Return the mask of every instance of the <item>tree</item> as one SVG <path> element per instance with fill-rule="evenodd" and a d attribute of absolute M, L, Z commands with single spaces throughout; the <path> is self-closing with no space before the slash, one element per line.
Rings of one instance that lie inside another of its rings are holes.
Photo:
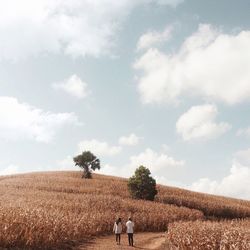
<path fill-rule="evenodd" d="M 74 161 L 76 166 L 78 166 L 83 169 L 83 173 L 82 178 L 92 178 L 91 170 L 101 169 L 100 168 L 100 160 L 93 154 L 89 151 L 85 151 L 81 154 L 73 158 Z"/>
<path fill-rule="evenodd" d="M 135 170 L 135 174 L 131 177 L 129 179 L 128 184 L 128 188 L 132 198 L 139 199 L 150 200 L 154 200 L 154 198 L 157 193 L 156 186 L 156 182 L 154 178 L 150 176 L 151 174 L 150 170 L 143 166 L 141 166 Z"/>

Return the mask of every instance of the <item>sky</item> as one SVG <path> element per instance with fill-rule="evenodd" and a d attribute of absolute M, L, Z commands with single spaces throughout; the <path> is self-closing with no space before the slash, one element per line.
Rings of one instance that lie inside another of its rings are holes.
<path fill-rule="evenodd" d="M 56 0 L 22 0 L 0 1 L 0 175 L 39 171 L 68 170 L 79 170 L 74 165 L 72 158 L 86 150 L 90 150 L 101 160 L 101 169 L 98 173 L 127 177 L 131 176 L 139 165 L 147 166 L 158 183 L 185 188 L 192 190 L 250 200 L 250 0 L 212 0 L 208 1 L 192 0 Z"/>

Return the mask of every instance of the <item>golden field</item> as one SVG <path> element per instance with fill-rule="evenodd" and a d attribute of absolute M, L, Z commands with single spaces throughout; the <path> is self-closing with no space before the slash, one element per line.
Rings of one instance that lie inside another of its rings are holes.
<path fill-rule="evenodd" d="M 202 222 L 198 221 L 194 222 L 176 222 L 170 224 L 167 239 L 170 243 L 166 249 L 193 250 L 192 249 L 198 250 L 200 249 L 209 250 L 230 250 L 237 249 L 246 250 L 250 249 L 250 219 L 245 219 L 243 220 L 238 220 L 226 221 L 214 222 L 206 221 Z"/>
<path fill-rule="evenodd" d="M 221 210 L 222 203 L 230 208 L 235 217 L 246 217 L 250 211 L 250 202 L 239 200 L 201 194 L 180 189 L 167 187 L 161 185 L 157 186 L 159 191 L 155 202 L 130 199 L 127 189 L 127 179 L 100 175 L 93 175 L 93 179 L 81 179 L 81 172 L 49 172 L 45 173 L 37 173 L 0 177 L 0 246 L 8 248 L 35 249 L 69 249 L 80 241 L 95 236 L 107 234 L 111 234 L 115 217 L 119 216 L 126 220 L 128 216 L 132 216 L 136 224 L 136 232 L 153 231 L 158 232 L 166 231 L 168 227 L 172 233 L 179 234 L 172 228 L 179 228 L 172 222 L 183 221 L 193 221 L 200 220 L 191 225 L 207 225 L 201 221 L 206 219 L 203 212 L 204 201 L 210 209 Z M 191 209 L 178 203 L 178 196 L 181 201 L 184 197 L 195 205 Z M 176 200 L 167 204 L 166 197 L 172 196 Z M 249 228 L 249 222 L 245 225 Z"/>
<path fill-rule="evenodd" d="M 185 207 L 197 209 L 203 212 L 205 216 L 229 219 L 238 218 L 243 218 L 250 217 L 250 201 L 243 200 L 224 197 L 206 194 L 185 190 L 178 188 L 168 187 L 168 188 L 164 187 L 161 189 L 160 187 L 160 193 L 158 196 L 158 201 L 168 204 L 173 204 L 177 206 L 185 206 Z"/>

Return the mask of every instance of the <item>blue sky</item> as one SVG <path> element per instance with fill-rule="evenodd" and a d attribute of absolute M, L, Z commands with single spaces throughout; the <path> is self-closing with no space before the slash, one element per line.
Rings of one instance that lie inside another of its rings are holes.
<path fill-rule="evenodd" d="M 246 0 L 235 1 L 161 0 L 119 0 L 75 0 L 71 1 L 23 0 L 0 1 L 0 151 L 0 175 L 24 172 L 75 169 L 72 162 L 72 157 L 84 150 L 91 150 L 100 158 L 102 166 L 101 173 L 129 177 L 140 164 L 147 166 L 159 183 L 188 188 L 194 190 L 241 198 L 250 199 L 250 122 L 249 118 L 250 80 L 250 22 L 249 18 L 250 2 Z"/>

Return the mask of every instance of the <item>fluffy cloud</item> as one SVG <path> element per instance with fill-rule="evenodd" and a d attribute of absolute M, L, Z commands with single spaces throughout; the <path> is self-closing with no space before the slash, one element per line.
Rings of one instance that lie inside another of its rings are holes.
<path fill-rule="evenodd" d="M 139 143 L 139 139 L 141 139 L 133 133 L 128 136 L 123 136 L 119 138 L 119 144 L 121 145 L 130 146 L 134 146 L 138 144 Z"/>
<path fill-rule="evenodd" d="M 185 162 L 183 161 L 176 160 L 172 157 L 166 154 L 167 153 L 157 152 L 149 148 L 148 148 L 143 152 L 139 153 L 138 155 L 134 155 L 130 157 L 129 163 L 122 165 L 124 166 L 117 167 L 107 164 L 101 169 L 101 173 L 120 176 L 127 177 L 131 176 L 134 172 L 136 168 L 142 165 L 149 168 L 153 176 L 158 176 L 157 179 L 161 174 L 161 173 L 170 169 L 173 170 L 179 167 L 184 166 Z"/>
<path fill-rule="evenodd" d="M 137 50 L 139 50 L 146 49 L 159 44 L 165 41 L 167 41 L 171 38 L 172 28 L 173 30 L 172 26 L 167 26 L 164 31 L 160 32 L 154 31 L 150 31 L 144 34 L 140 37 L 138 42 L 137 45 Z"/>
<path fill-rule="evenodd" d="M 81 141 L 78 145 L 78 150 L 81 154 L 82 151 L 86 151 L 88 150 L 93 152 L 97 157 L 104 156 L 111 156 L 116 155 L 119 153 L 120 153 L 122 148 L 119 146 L 110 146 L 107 142 L 103 142 L 93 139 L 91 140 L 87 140 Z"/>
<path fill-rule="evenodd" d="M 153 3 L 163 5 L 169 5 L 174 7 L 182 1 L 180 0 L 141 0 L 137 1 L 125 0 L 90 0 L 74 0 L 70 1 L 64 0 L 53 1 L 47 0 L 26 0 L 20 1 L 18 0 L 0 1 L 0 59 L 14 60 L 14 61 L 31 56 L 35 56 L 39 54 L 58 53 L 62 52 L 67 55 L 74 57 L 90 55 L 96 57 L 110 52 L 116 38 L 115 35 L 120 28 L 121 24 L 130 12 L 139 5 Z"/>
<path fill-rule="evenodd" d="M 229 174 L 224 177 L 220 180 L 212 180 L 208 178 L 202 178 L 192 184 L 188 188 L 195 191 L 204 192 L 214 194 L 221 195 L 250 200 L 250 148 L 239 151 L 235 153 L 232 166 L 230 169 Z"/>
<path fill-rule="evenodd" d="M 230 173 L 219 181 L 213 181 L 207 178 L 203 178 L 192 184 L 189 188 L 190 189 L 196 191 L 203 192 L 220 195 L 228 196 L 238 198 L 246 199 L 250 199 L 250 167 L 244 166 L 236 162 L 235 162 L 233 166 L 231 167 L 230 172 Z"/>
<path fill-rule="evenodd" d="M 144 165 L 144 166 L 152 168 L 152 173 L 156 173 L 159 171 L 164 169 L 182 166 L 186 163 L 183 161 L 178 161 L 164 153 L 159 153 L 149 148 L 148 147 L 145 151 L 137 155 L 133 156 L 130 157 L 130 163 L 129 165 L 134 168 L 138 167 L 140 165 Z"/>
<path fill-rule="evenodd" d="M 74 74 L 67 79 L 60 83 L 56 83 L 52 84 L 52 87 L 57 90 L 61 90 L 77 98 L 81 99 L 86 97 L 89 93 L 89 92 L 87 89 L 87 83 L 82 81 L 78 76 Z"/>
<path fill-rule="evenodd" d="M 218 137 L 228 131 L 232 126 L 225 122 L 215 123 L 215 119 L 218 113 L 217 109 L 215 105 L 205 104 L 206 105 L 195 106 L 191 107 L 187 112 L 181 115 L 176 124 L 176 129 L 178 134 L 182 135 L 183 140 L 187 141 L 195 139 L 204 139 L 204 140 Z"/>
<path fill-rule="evenodd" d="M 0 138 L 5 139 L 30 139 L 35 140 L 39 142 L 50 142 L 53 138 L 57 130 L 61 128 L 66 125 L 75 125 L 79 124 L 76 115 L 73 113 L 58 113 L 46 112 L 42 110 L 32 106 L 26 103 L 20 103 L 16 98 L 10 97 L 0 97 Z"/>
<path fill-rule="evenodd" d="M 79 170 L 79 167 L 76 167 L 73 161 L 73 157 L 71 156 L 67 156 L 66 158 L 62 160 L 58 160 L 56 163 L 58 171 L 59 170 L 68 170 L 72 171 L 75 170 Z"/>
<path fill-rule="evenodd" d="M 198 96 L 207 99 L 223 102 L 230 105 L 242 102 L 248 100 L 250 96 L 250 31 L 242 31 L 237 34 L 225 34 L 210 25 L 205 24 L 201 24 L 196 32 L 187 38 L 176 53 L 170 54 L 164 53 L 155 48 L 152 48 L 145 52 L 134 64 L 134 68 L 143 72 L 138 77 L 138 90 L 144 103 L 155 103 L 170 102 L 174 103 L 178 102 L 180 97 L 184 95 L 193 96 Z"/>
<path fill-rule="evenodd" d="M 5 168 L 3 169 L 0 169 L 0 176 L 5 175 L 11 175 L 20 173 L 20 170 L 18 166 L 16 165 L 10 165 Z"/>

